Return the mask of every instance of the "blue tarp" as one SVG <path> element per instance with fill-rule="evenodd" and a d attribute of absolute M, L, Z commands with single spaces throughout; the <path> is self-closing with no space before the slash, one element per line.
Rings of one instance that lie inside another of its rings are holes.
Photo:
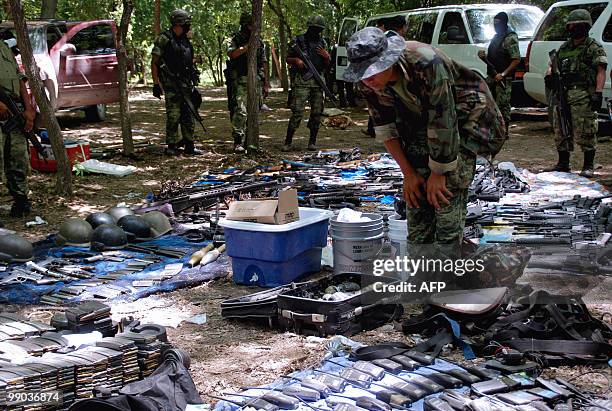
<path fill-rule="evenodd" d="M 384 388 L 373 385 L 366 390 L 347 385 L 345 391 L 341 393 L 342 397 L 331 395 L 328 397 L 337 401 L 342 401 L 355 404 L 349 399 L 343 398 L 344 396 L 354 398 L 365 396 L 375 398 L 375 394 L 371 393 L 384 390 Z M 270 384 L 259 388 L 246 390 L 240 393 L 246 395 L 256 397 L 260 396 L 272 389 L 281 389 L 290 385 L 299 384 L 298 380 L 279 379 Z M 423 367 L 411 372 L 402 372 L 397 376 L 400 377 L 411 374 L 416 374 L 427 375 L 437 371 L 442 371 L 454 368 L 461 368 L 456 365 L 444 360 L 436 359 L 435 363 L 428 368 Z M 339 375 L 343 369 L 351 366 L 352 362 L 346 357 L 337 357 L 323 363 L 321 367 L 316 369 L 338 375 Z M 301 405 L 298 409 L 306 411 L 313 411 L 311 407 L 325 409 L 330 409 L 324 398 L 319 401 Z M 226 401 L 219 401 L 216 405 L 213 411 L 236 411 L 241 407 Z M 393 383 L 400 382 L 398 378 L 392 375 L 388 374 L 381 380 L 375 383 L 389 386 Z M 290 376 L 301 379 L 307 376 L 320 374 L 313 370 L 307 370 L 294 373 Z M 411 409 L 417 411 L 423 411 L 423 399 L 412 404 Z M 245 398 L 228 394 L 224 397 L 234 401 L 241 402 Z M 469 391 L 469 387 L 463 387 L 454 390 L 460 392 L 465 392 Z M 430 395 L 434 397 L 439 395 L 440 393 Z M 341 366 L 333 363 L 343 364 Z"/>
<path fill-rule="evenodd" d="M 118 280 L 111 281 L 107 283 L 130 288 L 133 280 L 145 280 L 162 271 L 166 265 L 176 263 L 184 263 L 182 271 L 171 278 L 151 287 L 138 287 L 133 293 L 121 295 L 112 301 L 135 300 L 162 291 L 172 291 L 180 288 L 197 285 L 207 281 L 228 275 L 229 260 L 224 254 L 215 262 L 203 267 L 197 266 L 192 269 L 187 264 L 192 254 L 206 245 L 208 242 L 198 243 L 192 243 L 177 235 L 168 235 L 152 241 L 138 244 L 142 245 L 155 245 L 180 249 L 185 252 L 185 256 L 180 259 L 162 257 L 160 262 L 150 265 L 140 272 L 127 275 Z M 0 288 L 0 303 L 23 304 L 37 304 L 43 295 L 55 292 L 62 288 L 65 284 L 60 282 L 55 284 L 42 286 L 29 282 L 13 285 Z M 35 261 L 41 261 L 48 257 L 60 257 L 62 251 L 89 251 L 85 248 L 71 247 L 55 247 L 51 237 L 44 241 L 35 244 Z M 95 273 L 100 275 L 127 267 L 130 259 L 120 262 L 102 261 L 95 263 Z M 141 258 L 149 255 L 128 251 L 121 251 L 136 258 Z M 67 302 L 77 302 L 86 294 L 82 294 Z M 71 285 L 78 285 L 81 281 L 70 282 Z M 97 287 L 90 290 L 96 291 Z"/>

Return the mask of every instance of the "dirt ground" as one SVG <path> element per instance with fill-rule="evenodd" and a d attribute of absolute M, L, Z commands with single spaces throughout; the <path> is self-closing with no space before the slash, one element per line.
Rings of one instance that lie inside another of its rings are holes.
<path fill-rule="evenodd" d="M 255 157 L 236 156 L 232 151 L 231 129 L 226 108 L 224 89 L 209 89 L 204 91 L 204 105 L 202 113 L 209 134 L 204 135 L 197 129 L 205 156 L 167 158 L 163 154 L 164 126 L 164 103 L 152 97 L 150 89 L 138 88 L 133 90 L 131 101 L 135 142 L 147 146 L 138 150 L 139 161 L 128 160 L 117 154 L 104 160 L 119 164 L 132 164 L 139 169 L 130 176 L 119 178 L 91 175 L 74 178 L 75 197 L 68 199 L 55 196 L 53 175 L 33 172 L 29 178 L 35 213 L 48 221 L 47 225 L 25 228 L 26 219 L 8 221 L 9 198 L 4 189 L 0 190 L 0 218 L 8 228 L 18 231 L 32 240 L 38 240 L 55 231 L 64 219 L 71 216 L 83 217 L 93 211 L 101 211 L 119 203 L 138 204 L 149 193 L 157 190 L 167 180 L 192 181 L 200 174 L 229 167 L 245 168 L 260 164 L 276 164 L 283 158 L 300 156 L 304 151 L 297 151 L 289 156 L 280 153 L 290 112 L 285 106 L 286 94 L 273 92 L 267 103 L 273 110 L 262 112 L 261 137 L 263 152 Z M 230 279 L 222 279 L 193 288 L 180 290 L 163 295 L 176 310 L 207 314 L 206 324 L 198 325 L 185 322 L 176 328 L 169 328 L 169 337 L 176 346 L 186 349 L 192 355 L 192 375 L 201 394 L 217 394 L 269 382 L 292 371 L 316 366 L 323 356 L 325 341 L 317 338 L 307 338 L 288 333 L 280 334 L 264 324 L 223 320 L 220 316 L 220 302 L 228 298 L 253 292 L 250 288 L 235 286 Z M 511 127 L 511 138 L 497 159 L 536 171 L 556 161 L 552 134 L 545 119 L 540 116 L 535 119 L 515 121 Z M 89 141 L 95 149 L 120 145 L 121 140 L 117 105 L 111 105 L 107 121 L 96 124 L 86 124 L 81 113 L 60 114 L 60 123 L 66 137 Z M 365 153 L 384 151 L 382 145 L 361 133 L 367 122 L 367 111 L 363 108 L 347 110 L 354 123 L 345 130 L 322 128 L 319 137 L 320 148 L 359 148 Z M 548 375 L 561 375 L 568 379 L 577 377 L 576 383 L 600 391 L 605 390 L 608 381 L 599 374 L 587 374 L 590 369 L 583 367 L 562 367 L 547 371 Z M 597 179 L 608 186 L 612 183 L 612 142 L 601 142 L 597 157 Z M 377 330 L 357 335 L 354 339 L 368 343 L 387 341 L 411 341 L 388 325 Z M 49 312 L 48 307 L 3 307 L 40 316 Z M 308 131 L 305 125 L 297 131 L 296 142 L 298 147 L 305 149 Z M 582 161 L 579 154 L 572 157 L 573 168 L 579 169 Z M 460 361 L 457 353 L 452 353 L 450 358 Z M 609 308 L 601 307 L 599 313 Z"/>

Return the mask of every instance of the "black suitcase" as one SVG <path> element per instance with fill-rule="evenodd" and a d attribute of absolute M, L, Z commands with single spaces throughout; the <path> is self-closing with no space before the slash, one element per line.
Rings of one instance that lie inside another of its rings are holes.
<path fill-rule="evenodd" d="M 389 322 L 400 318 L 403 313 L 403 306 L 397 303 L 400 296 L 378 295 L 369 287 L 368 291 L 359 293 L 338 301 L 326 301 L 312 296 L 319 295 L 328 287 L 350 282 L 359 284 L 362 289 L 369 286 L 376 282 L 394 283 L 399 280 L 392 278 L 361 274 L 337 274 L 303 284 L 295 288 L 281 293 L 277 298 L 279 326 L 284 330 L 293 331 L 299 334 L 320 336 L 337 335 L 351 336 L 365 330 L 375 329 Z"/>
<path fill-rule="evenodd" d="M 249 319 L 262 320 L 268 323 L 270 327 L 274 327 L 277 323 L 277 317 L 278 313 L 277 304 L 277 298 L 280 293 L 290 290 L 302 283 L 285 285 L 240 297 L 226 300 L 221 303 L 221 317 L 227 319 L 231 318 L 238 319 Z"/>

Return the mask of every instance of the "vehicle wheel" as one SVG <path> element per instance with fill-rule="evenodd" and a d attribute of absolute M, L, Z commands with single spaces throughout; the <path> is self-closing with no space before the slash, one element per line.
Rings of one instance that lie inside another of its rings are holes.
<path fill-rule="evenodd" d="M 106 104 L 98 104 L 96 105 L 89 106 L 85 108 L 85 117 L 87 121 L 92 122 L 100 122 L 106 120 Z"/>

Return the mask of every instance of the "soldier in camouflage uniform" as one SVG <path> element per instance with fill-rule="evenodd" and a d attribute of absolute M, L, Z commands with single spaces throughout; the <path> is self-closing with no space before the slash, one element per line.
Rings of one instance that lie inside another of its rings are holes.
<path fill-rule="evenodd" d="M 581 175 L 587 177 L 593 177 L 598 128 L 597 119 L 597 112 L 602 106 L 603 101 L 602 92 L 605 82 L 605 73 L 607 65 L 607 57 L 602 45 L 588 35 L 592 22 L 589 12 L 584 9 L 577 9 L 570 12 L 566 25 L 570 38 L 558 50 L 559 69 L 567 92 L 566 98 L 571 110 L 571 120 L 573 135 L 570 139 L 563 139 L 558 126 L 559 122 L 556 116 L 556 109 L 553 118 L 553 123 L 555 130 L 555 140 L 559 158 L 558 163 L 546 171 L 570 171 L 570 153 L 574 148 L 574 139 L 581 148 L 584 154 L 584 160 Z M 545 79 L 549 89 L 556 89 L 554 82 L 559 80 L 548 74 Z"/>
<path fill-rule="evenodd" d="M 22 217 L 30 213 L 31 208 L 28 198 L 28 186 L 27 181 L 28 165 L 27 142 L 24 133 L 18 129 L 6 134 L 0 130 L 0 166 L 3 170 L 8 190 L 14 200 L 10 213 L 12 217 Z M 35 112 L 26 88 L 27 79 L 24 74 L 20 72 L 13 53 L 4 41 L 0 41 L 0 87 L 17 102 L 23 107 L 25 120 L 25 131 L 32 131 Z M 12 116 L 7 106 L 0 102 L 0 123 Z"/>
<path fill-rule="evenodd" d="M 433 245 L 448 255 L 457 255 L 463 232 L 467 207 L 467 192 L 475 171 L 476 154 L 497 154 L 504 140 L 504 121 L 484 80 L 469 69 L 449 59 L 443 52 L 426 44 L 414 41 L 405 42 L 400 36 L 387 37 L 377 28 L 368 27 L 356 33 L 348 42 L 347 53 L 350 63 L 345 74 L 345 81 L 361 81 L 375 126 L 376 136 L 397 161 L 404 175 L 404 195 L 408 208 L 409 243 L 413 246 Z M 492 141 L 498 144 L 493 148 Z"/>
<path fill-rule="evenodd" d="M 164 153 L 171 156 L 179 154 L 178 149 L 181 145 L 185 145 L 185 154 L 191 155 L 202 154 L 194 145 L 194 137 L 195 119 L 184 99 L 183 95 L 191 97 L 198 80 L 199 74 L 195 68 L 193 48 L 187 34 L 190 30 L 191 17 L 185 10 L 177 9 L 170 13 L 171 28 L 162 33 L 156 40 L 152 52 L 152 62 L 151 67 L 154 86 L 153 95 L 159 99 L 165 93 L 166 123 L 166 138 L 167 148 Z M 179 139 L 179 124 L 182 137 Z"/>
<path fill-rule="evenodd" d="M 228 97 L 232 100 L 230 111 L 232 126 L 232 130 L 234 141 L 234 151 L 242 154 L 245 150 L 242 144 L 245 136 L 247 117 L 247 58 L 248 44 L 253 27 L 253 20 L 251 14 L 247 13 L 242 13 L 240 20 L 240 31 L 233 35 L 231 41 L 228 51 L 229 60 L 227 65 L 228 83 L 232 82 L 231 87 L 233 95 L 230 97 L 230 89 L 228 84 Z M 257 53 L 258 80 L 263 83 L 263 95 L 267 96 L 269 89 L 264 72 L 266 63 L 264 51 L 264 45 L 261 41 Z"/>
<path fill-rule="evenodd" d="M 496 33 L 489 45 L 488 52 L 480 50 L 478 54 L 480 58 L 486 62 L 490 63 L 487 68 L 487 83 L 504 118 L 506 126 L 506 137 L 509 137 L 509 128 L 511 112 L 512 77 L 516 68 L 520 62 L 520 55 L 518 35 L 514 32 L 509 30 L 508 25 L 508 15 L 504 12 L 500 12 L 494 18 L 494 29 Z"/>
<path fill-rule="evenodd" d="M 308 124 L 310 136 L 307 150 L 316 151 L 316 140 L 320 126 L 322 113 L 324 109 L 324 98 L 323 91 L 317 83 L 303 61 L 297 57 L 294 49 L 290 46 L 286 62 L 290 65 L 294 80 L 292 84 L 293 90 L 291 105 L 292 115 L 289 121 L 285 142 L 282 151 L 291 151 L 293 137 L 303 118 L 306 101 L 310 102 L 310 116 Z M 320 16 L 313 16 L 308 19 L 308 28 L 305 34 L 296 37 L 295 42 L 303 51 L 322 77 L 324 78 L 323 72 L 330 66 L 331 56 L 326 50 L 327 46 L 321 34 L 325 28 L 324 18 Z"/>

